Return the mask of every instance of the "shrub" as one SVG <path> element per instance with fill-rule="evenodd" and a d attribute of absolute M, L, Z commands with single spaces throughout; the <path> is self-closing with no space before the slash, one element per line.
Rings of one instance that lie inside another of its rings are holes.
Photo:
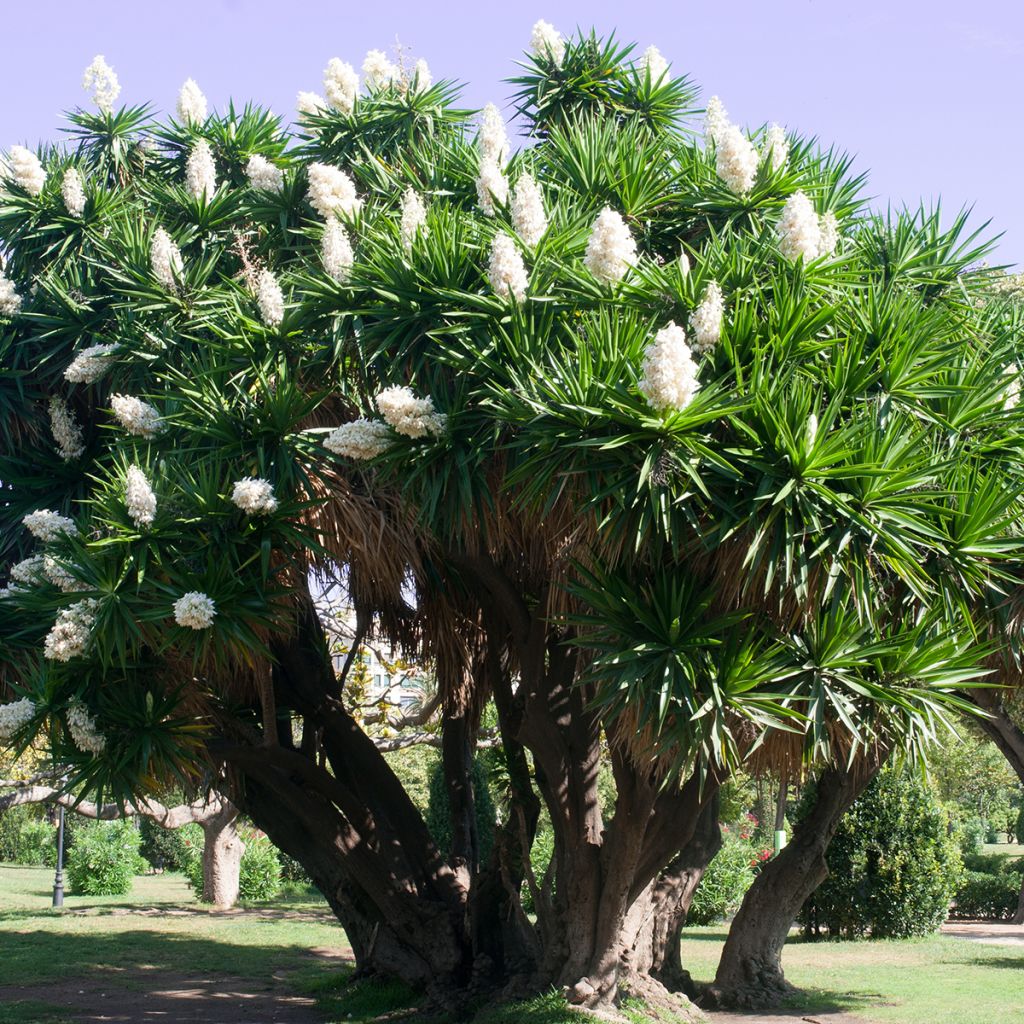
<path fill-rule="evenodd" d="M 736 827 L 723 826 L 722 833 L 723 843 L 718 853 L 709 864 L 695 892 L 687 920 L 687 924 L 706 924 L 722 920 L 737 910 L 754 879 L 756 865 L 761 861 L 760 852 L 754 843 L 750 832 L 740 831 Z"/>
<path fill-rule="evenodd" d="M 984 821 L 976 817 L 965 818 L 960 824 L 959 833 L 959 842 L 961 853 L 965 856 L 977 853 L 986 840 L 987 827 Z"/>
<path fill-rule="evenodd" d="M 24 805 L 12 808 L 0 815 L 0 861 L 26 865 L 53 865 L 55 861 L 55 827 L 48 819 L 41 807 Z"/>
<path fill-rule="evenodd" d="M 425 818 L 432 836 L 445 858 L 449 855 L 451 847 L 450 806 L 441 759 L 437 759 L 432 766 L 429 778 L 429 798 Z M 475 801 L 475 815 L 479 846 L 480 863 L 485 862 L 493 845 L 496 816 L 495 808 L 488 784 L 487 773 L 478 756 L 473 762 L 471 776 Z"/>
<path fill-rule="evenodd" d="M 802 909 L 801 920 L 815 931 L 824 926 L 832 936 L 896 938 L 930 934 L 940 926 L 962 878 L 963 867 L 956 839 L 950 827 L 949 817 L 929 785 L 912 771 L 888 768 L 882 772 L 843 818 L 827 853 L 830 876 Z"/>
<path fill-rule="evenodd" d="M 141 847 L 140 852 L 151 866 L 168 870 L 184 870 L 190 853 L 186 839 L 181 829 L 171 829 L 163 828 L 151 819 L 142 818 L 140 824 Z"/>
<path fill-rule="evenodd" d="M 92 822 L 78 829 L 74 846 L 68 854 L 66 869 L 72 892 L 77 895 L 124 895 L 130 890 L 133 877 L 144 863 L 139 853 L 141 837 L 133 822 L 129 818 L 116 821 L 102 821 Z"/>
<path fill-rule="evenodd" d="M 246 847 L 240 864 L 240 899 L 249 902 L 260 902 L 272 899 L 281 891 L 281 866 L 277 849 L 263 833 L 250 829 L 239 830 Z"/>
<path fill-rule="evenodd" d="M 1014 873 L 994 873 L 969 870 L 963 882 L 957 890 L 950 916 L 962 919 L 981 919 L 1004 920 L 1012 919 L 1017 909 L 1020 889 L 1020 877 Z"/>

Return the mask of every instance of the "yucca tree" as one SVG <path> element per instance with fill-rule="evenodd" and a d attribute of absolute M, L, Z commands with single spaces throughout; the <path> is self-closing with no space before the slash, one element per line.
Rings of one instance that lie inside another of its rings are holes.
<path fill-rule="evenodd" d="M 509 157 L 499 114 L 456 109 L 457 87 L 378 65 L 361 96 L 341 67 L 328 68 L 329 106 L 310 106 L 293 134 L 257 106 L 209 116 L 184 103 L 181 119 L 155 124 L 146 108 L 71 115 L 72 146 L 14 155 L 0 216 L 4 268 L 0 392 L 3 559 L 16 566 L 3 606 L 3 670 L 15 699 L 0 721 L 15 744 L 45 731 L 73 786 L 130 802 L 171 778 L 205 786 L 222 775 L 234 801 L 309 871 L 342 921 L 363 970 L 396 973 L 448 1001 L 502 985 L 509 992 L 559 983 L 574 1003 L 608 1007 L 627 989 L 656 1001 L 667 996 L 653 976 L 672 934 L 653 912 L 665 868 L 702 843 L 718 785 L 739 763 L 841 762 L 879 744 L 922 749 L 991 657 L 1019 561 L 1020 452 L 1015 323 L 976 265 L 985 248 L 931 212 L 869 216 L 846 157 L 767 127 L 746 136 L 711 102 L 703 138 L 695 87 L 665 71 L 661 57 L 586 34 L 565 42 L 543 25 L 515 83 L 528 144 Z M 443 859 L 402 785 L 346 707 L 313 600 L 328 580 L 343 582 L 357 611 L 359 636 L 382 635 L 433 666 L 439 686 L 453 850 Z M 475 734 L 487 701 L 496 706 L 511 795 L 489 863 L 478 860 L 470 769 Z M 528 870 L 540 799 L 552 818 L 556 851 L 547 878 Z M 600 807 L 596 767 L 607 756 L 615 770 L 615 807 Z M 523 881 L 533 890 L 536 922 L 524 915 L 517 895 Z"/>

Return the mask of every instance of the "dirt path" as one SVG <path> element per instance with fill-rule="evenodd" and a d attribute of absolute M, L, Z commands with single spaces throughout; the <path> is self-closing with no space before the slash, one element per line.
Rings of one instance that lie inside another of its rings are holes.
<path fill-rule="evenodd" d="M 966 939 L 985 944 L 1024 947 L 1024 926 L 1005 923 L 965 921 L 957 921 L 944 923 L 941 928 L 942 934 L 950 937 Z"/>
<path fill-rule="evenodd" d="M 818 1013 L 809 1011 L 781 1011 L 758 1013 L 735 1012 L 708 1012 L 708 1019 L 715 1024 L 799 1024 L 803 1022 L 811 1024 L 870 1024 L 862 1017 L 856 1017 L 844 1012 L 836 1011 L 826 1011 Z"/>

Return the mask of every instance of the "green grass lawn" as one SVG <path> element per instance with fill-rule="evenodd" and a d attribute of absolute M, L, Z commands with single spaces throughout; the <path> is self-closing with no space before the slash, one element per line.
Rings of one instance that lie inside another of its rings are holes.
<path fill-rule="evenodd" d="M 205 979 L 214 989 L 221 984 L 264 1002 L 299 994 L 317 1000 L 301 1019 L 364 1024 L 385 1012 L 412 1005 L 412 994 L 400 986 L 350 985 L 345 937 L 322 900 L 288 899 L 234 913 L 218 914 L 199 906 L 179 875 L 137 877 L 130 896 L 105 898 L 67 896 L 64 912 L 50 909 L 52 870 L 0 865 L 0 1024 L 60 1024 L 71 1019 L 57 994 L 62 985 L 66 1007 L 69 992 L 102 988 L 106 999 L 140 997 L 172 979 Z M 874 943 L 790 943 L 783 959 L 788 978 L 806 993 L 792 1005 L 809 1016 L 829 1009 L 846 1011 L 856 1020 L 881 1024 L 1024 1024 L 1024 947 L 992 946 L 935 936 L 931 939 Z M 525 1004 L 483 1012 L 483 1024 L 563 1024 L 584 1019 L 568 1012 L 558 998 L 550 995 Z M 688 929 L 683 946 L 683 961 L 699 981 L 711 980 L 724 936 L 722 927 Z M 247 1021 L 246 1015 L 222 1019 Z"/>

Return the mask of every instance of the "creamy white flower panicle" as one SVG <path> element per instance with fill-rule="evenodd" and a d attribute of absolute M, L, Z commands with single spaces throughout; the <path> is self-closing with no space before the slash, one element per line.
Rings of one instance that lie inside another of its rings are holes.
<path fill-rule="evenodd" d="M 36 708 L 34 703 L 28 698 L 19 698 L 21 699 L 0 706 L 0 742 L 8 743 L 18 731 L 28 724 L 35 714 Z"/>
<path fill-rule="evenodd" d="M 28 586 L 35 585 L 41 581 L 45 574 L 45 563 L 44 556 L 34 555 L 21 561 L 12 566 L 9 572 L 9 580 Z"/>
<path fill-rule="evenodd" d="M 350 216 L 359 211 L 363 202 L 357 197 L 355 185 L 350 177 L 339 168 L 321 163 L 313 163 L 307 169 L 309 185 L 307 196 L 309 203 L 326 220 L 337 214 Z"/>
<path fill-rule="evenodd" d="M 524 262 L 513 238 L 504 232 L 499 232 L 495 237 L 491 249 L 488 268 L 488 275 L 491 286 L 495 294 L 503 298 L 513 297 L 519 302 L 525 298 L 528 285 L 528 276 Z"/>
<path fill-rule="evenodd" d="M 296 102 L 296 107 L 299 114 L 317 115 L 327 110 L 328 106 L 327 102 L 323 97 L 316 93 L 308 91 L 299 91 Z"/>
<path fill-rule="evenodd" d="M 690 316 L 690 327 L 694 335 L 695 347 L 698 351 L 705 352 L 713 348 L 720 340 L 722 323 L 724 314 L 724 300 L 722 290 L 716 281 L 710 281 L 706 287 L 702 301 Z"/>
<path fill-rule="evenodd" d="M 205 195 L 209 200 L 217 191 L 216 168 L 212 150 L 208 141 L 201 138 L 194 143 L 186 163 L 186 183 L 191 194 L 197 198 L 201 198 Z"/>
<path fill-rule="evenodd" d="M 533 26 L 531 34 L 531 49 L 539 57 L 550 60 L 557 66 L 561 66 L 564 57 L 565 47 L 565 42 L 559 31 L 551 24 L 544 20 L 538 20 Z"/>
<path fill-rule="evenodd" d="M 207 100 L 198 85 L 192 78 L 188 78 L 180 89 L 177 102 L 177 111 L 180 122 L 185 125 L 193 125 L 202 124 L 206 121 L 208 114 L 208 107 Z"/>
<path fill-rule="evenodd" d="M 514 190 L 511 211 L 514 230 L 523 242 L 531 248 L 537 245 L 547 230 L 548 222 L 545 210 L 542 190 L 531 174 L 525 172 L 518 179 Z"/>
<path fill-rule="evenodd" d="M 335 110 L 347 116 L 352 114 L 359 89 L 359 75 L 351 65 L 337 58 L 332 58 L 323 72 L 323 82 L 327 103 Z"/>
<path fill-rule="evenodd" d="M 43 555 L 43 573 L 48 581 L 65 593 L 78 592 L 89 589 L 88 585 L 83 583 L 50 555 Z"/>
<path fill-rule="evenodd" d="M 136 465 L 132 465 L 127 469 L 125 487 L 125 505 L 130 518 L 140 528 L 150 526 L 154 521 L 157 509 L 157 499 L 150 483 L 143 471 Z"/>
<path fill-rule="evenodd" d="M 806 444 L 808 448 L 812 448 L 815 444 L 818 432 L 819 423 L 816 414 L 812 412 L 809 415 L 806 427 Z"/>
<path fill-rule="evenodd" d="M 73 521 L 69 518 L 47 509 L 40 509 L 28 514 L 23 518 L 22 522 L 36 538 L 44 543 L 55 540 L 64 535 L 75 536 L 78 531 Z"/>
<path fill-rule="evenodd" d="M 368 91 L 375 91 L 385 88 L 400 78 L 400 69 L 388 59 L 387 55 L 382 51 L 374 49 L 367 53 L 362 66 L 362 70 Z"/>
<path fill-rule="evenodd" d="M 340 425 L 329 434 L 324 441 L 324 447 L 333 453 L 345 457 L 361 460 L 373 459 L 393 446 L 394 438 L 390 427 L 384 423 L 363 418 Z"/>
<path fill-rule="evenodd" d="M 31 196 L 39 196 L 43 189 L 46 179 L 46 173 L 37 155 L 23 146 L 13 145 L 10 149 L 5 175 Z"/>
<path fill-rule="evenodd" d="M 751 142 L 737 126 L 729 125 L 721 134 L 717 141 L 716 150 L 716 172 L 728 189 L 737 195 L 744 195 L 752 188 L 755 179 L 759 160 L 757 151 Z"/>
<path fill-rule="evenodd" d="M 487 216 L 493 217 L 495 213 L 495 202 L 503 205 L 507 203 L 509 186 L 506 178 L 498 164 L 489 160 L 481 162 L 479 175 L 477 182 L 478 203 L 483 213 Z"/>
<path fill-rule="evenodd" d="M 84 71 L 83 80 L 83 89 L 92 93 L 93 99 L 99 109 L 105 113 L 110 113 L 121 90 L 117 76 L 112 67 L 108 65 L 102 55 L 97 55 Z"/>
<path fill-rule="evenodd" d="M 174 602 L 173 608 L 175 620 L 179 625 L 197 630 L 209 628 L 213 623 L 216 613 L 215 602 L 205 593 L 193 591 L 186 593 Z"/>
<path fill-rule="evenodd" d="M 249 515 L 270 514 L 276 511 L 278 507 L 278 501 L 274 494 L 273 486 L 268 480 L 261 478 L 249 478 L 234 482 L 231 499 L 234 504 Z"/>
<path fill-rule="evenodd" d="M 58 451 L 63 461 L 71 461 L 78 458 L 85 450 L 82 430 L 64 399 L 58 396 L 52 396 L 49 403 L 49 411 L 52 433 L 57 445 Z"/>
<path fill-rule="evenodd" d="M 91 599 L 85 599 L 59 611 L 54 625 L 46 636 L 44 643 L 44 655 L 47 659 L 66 662 L 85 653 L 91 640 L 91 630 L 96 618 L 97 602 Z"/>
<path fill-rule="evenodd" d="M 253 154 L 247 162 L 245 170 L 250 185 L 254 188 L 270 192 L 280 192 L 284 184 L 284 172 L 260 154 Z"/>
<path fill-rule="evenodd" d="M 160 415 L 155 407 L 133 396 L 115 394 L 110 396 L 110 407 L 115 417 L 124 429 L 133 435 L 151 438 L 158 434 L 162 426 Z"/>
<path fill-rule="evenodd" d="M 348 279 L 354 260 L 353 248 L 344 224 L 332 217 L 325 226 L 321 244 L 321 257 L 325 271 L 331 278 L 339 283 L 345 283 Z"/>
<path fill-rule="evenodd" d="M 1020 370 L 1016 364 L 1010 364 L 1003 369 L 1003 375 L 1009 382 L 1003 392 L 1003 411 L 1010 412 L 1018 406 L 1020 394 Z M 14 579 L 14 568 L 10 574 Z"/>
<path fill-rule="evenodd" d="M 427 236 L 428 232 L 426 224 L 426 209 L 421 199 L 414 189 L 410 187 L 404 192 L 401 204 L 400 235 L 403 246 L 407 251 L 411 251 L 418 235 Z"/>
<path fill-rule="evenodd" d="M 169 291 L 175 291 L 183 268 L 183 260 L 180 250 L 164 227 L 158 227 L 154 233 L 150 247 L 151 266 L 155 278 Z"/>
<path fill-rule="evenodd" d="M 705 114 L 705 137 L 707 142 L 718 144 L 723 134 L 731 125 L 727 111 L 718 96 L 713 96 L 709 99 Z"/>
<path fill-rule="evenodd" d="M 115 361 L 112 355 L 116 345 L 102 344 L 88 347 L 77 354 L 64 373 L 65 380 L 76 383 L 92 383 L 102 378 L 109 370 Z"/>
<path fill-rule="evenodd" d="M 700 386 L 697 374 L 697 365 L 693 359 L 683 329 L 671 321 L 666 327 L 658 331 L 653 342 L 647 347 L 643 361 L 639 389 L 654 410 L 663 411 L 683 409 L 690 403 Z"/>
<path fill-rule="evenodd" d="M 5 274 L 0 268 L 0 315 L 12 316 L 18 313 L 22 305 L 22 298 L 18 293 L 13 282 Z"/>
<path fill-rule="evenodd" d="M 477 145 L 481 166 L 489 162 L 503 167 L 507 160 L 510 145 L 505 123 L 497 106 L 489 102 L 482 111 L 480 129 L 477 139 Z"/>
<path fill-rule="evenodd" d="M 86 203 L 86 198 L 81 176 L 76 168 L 70 167 L 65 170 L 62 178 L 61 189 L 63 201 L 66 209 L 70 215 L 76 218 L 82 217 Z"/>
<path fill-rule="evenodd" d="M 784 130 L 777 124 L 773 123 L 769 128 L 766 134 L 762 149 L 761 156 L 762 161 L 770 158 L 770 166 L 772 171 L 776 173 L 784 167 L 788 159 L 790 149 L 790 145 Z"/>
<path fill-rule="evenodd" d="M 839 244 L 839 227 L 837 217 L 831 210 L 820 216 L 819 222 L 820 234 L 819 255 L 824 256 L 833 254 Z"/>
<path fill-rule="evenodd" d="M 431 398 L 418 399 L 408 387 L 394 386 L 381 391 L 375 398 L 375 404 L 386 422 L 398 433 L 411 438 L 420 438 L 428 434 L 440 435 L 445 430 L 446 416 L 436 412 Z"/>
<path fill-rule="evenodd" d="M 274 274 L 269 269 L 265 269 L 260 272 L 257 281 L 257 301 L 263 322 L 269 326 L 276 327 L 283 321 L 285 312 L 285 304 L 283 292 Z"/>
<path fill-rule="evenodd" d="M 414 71 L 414 84 L 416 92 L 424 92 L 431 88 L 432 82 L 432 75 L 428 64 L 425 59 L 420 58 L 415 62 Z"/>
<path fill-rule="evenodd" d="M 794 261 L 802 257 L 809 261 L 817 258 L 820 252 L 821 234 L 819 219 L 810 200 L 801 190 L 789 196 L 776 227 L 780 252 L 787 259 Z"/>
<path fill-rule="evenodd" d="M 605 283 L 613 284 L 621 280 L 636 261 L 636 245 L 627 225 L 620 214 L 606 206 L 600 213 L 593 226 L 588 242 L 584 262 L 595 278 Z"/>
<path fill-rule="evenodd" d="M 649 74 L 651 83 L 656 85 L 668 71 L 669 65 L 667 61 L 655 45 L 651 45 L 644 52 L 639 61 L 639 68 L 641 73 L 645 72 Z"/>
<path fill-rule="evenodd" d="M 102 754 L 106 746 L 106 739 L 100 731 L 94 718 L 83 703 L 79 701 L 73 701 L 69 707 L 66 716 L 68 730 L 75 745 L 82 751 L 96 755 Z"/>

